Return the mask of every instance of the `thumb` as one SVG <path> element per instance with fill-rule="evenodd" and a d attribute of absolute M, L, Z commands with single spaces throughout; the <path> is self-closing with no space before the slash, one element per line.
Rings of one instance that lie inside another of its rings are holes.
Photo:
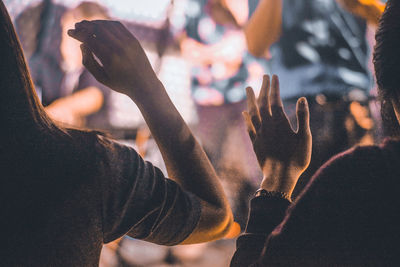
<path fill-rule="evenodd" d="M 98 81 L 104 85 L 107 81 L 107 75 L 104 69 L 94 57 L 93 52 L 86 45 L 82 44 L 80 46 L 82 53 L 82 63 L 90 72 L 96 79 Z"/>
<path fill-rule="evenodd" d="M 309 109 L 307 101 L 305 97 L 301 97 L 297 102 L 296 112 L 298 129 L 297 134 L 301 136 L 305 136 L 309 134 L 310 133 L 309 116 Z"/>

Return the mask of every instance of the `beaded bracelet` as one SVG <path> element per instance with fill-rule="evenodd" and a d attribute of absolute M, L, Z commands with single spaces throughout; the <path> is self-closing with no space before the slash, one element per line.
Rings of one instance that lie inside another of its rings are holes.
<path fill-rule="evenodd" d="M 264 189 L 260 188 L 255 192 L 254 197 L 263 196 L 272 198 L 276 198 L 285 199 L 291 202 L 291 198 L 288 193 L 286 193 L 278 191 L 268 191 Z"/>

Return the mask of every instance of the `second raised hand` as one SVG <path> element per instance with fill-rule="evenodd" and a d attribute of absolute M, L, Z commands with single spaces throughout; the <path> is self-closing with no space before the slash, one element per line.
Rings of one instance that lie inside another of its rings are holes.
<path fill-rule="evenodd" d="M 300 98 L 297 102 L 297 108 L 296 112 L 298 129 L 294 132 L 284 111 L 283 105 L 280 95 L 279 81 L 278 77 L 274 75 L 271 83 L 269 75 L 264 75 L 259 97 L 256 100 L 252 87 L 246 89 L 247 96 L 248 112 L 243 113 L 251 140 L 260 166 L 263 172 L 264 178 L 262 185 L 266 190 L 273 191 L 282 191 L 290 196 L 300 176 L 308 166 L 311 158 L 311 133 L 309 125 L 309 113 L 307 101 L 304 97 Z"/>

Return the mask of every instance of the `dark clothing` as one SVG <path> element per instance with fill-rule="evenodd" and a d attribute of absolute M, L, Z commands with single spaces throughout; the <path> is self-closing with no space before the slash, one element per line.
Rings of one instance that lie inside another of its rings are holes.
<path fill-rule="evenodd" d="M 142 159 L 133 149 L 96 135 L 71 132 L 72 138 L 62 144 L 48 136 L 44 142 L 48 145 L 46 153 L 36 153 L 41 146 L 32 145 L 25 151 L 16 151 L 4 157 L 0 153 L 0 166 L 3 173 L 0 180 L 1 220 L 0 224 L 2 244 L 0 260 L 2 266 L 98 266 L 100 252 L 103 243 L 108 243 L 126 234 L 132 237 L 163 245 L 175 245 L 186 239 L 195 228 L 199 220 L 201 211 L 199 200 L 192 194 L 183 190 L 176 182 L 165 178 L 161 171 Z M 22 163 L 21 159 L 36 157 L 17 167 L 16 162 Z"/>
<path fill-rule="evenodd" d="M 342 9 L 335 0 L 283 0 L 282 19 L 282 30 L 280 40 L 271 47 L 271 71 L 280 77 L 282 99 L 295 98 L 305 95 L 316 95 L 321 93 L 336 94 L 343 97 L 353 89 L 359 89 L 367 93 L 372 86 L 372 79 L 368 68 L 369 50 L 365 36 L 366 32 L 366 21 Z"/>
<path fill-rule="evenodd" d="M 324 165 L 316 174 L 299 199 L 288 208 L 289 204 L 287 200 L 258 197 L 251 201 L 251 211 L 246 232 L 237 239 L 237 250 L 231 262 L 231 266 L 285 266 L 396 266 L 395 258 L 399 239 L 397 221 L 399 205 L 398 196 L 399 190 L 397 186 L 400 175 L 400 141 L 387 140 L 382 146 L 356 147 L 336 156 Z"/>

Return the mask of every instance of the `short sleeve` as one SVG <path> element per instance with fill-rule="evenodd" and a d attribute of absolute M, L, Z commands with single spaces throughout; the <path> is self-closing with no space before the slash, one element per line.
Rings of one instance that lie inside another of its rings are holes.
<path fill-rule="evenodd" d="M 103 235 L 105 243 L 115 240 L 125 234 L 135 238 L 163 245 L 173 245 L 178 244 L 187 238 L 193 231 L 199 221 L 201 210 L 200 203 L 196 196 L 184 190 L 175 182 L 165 177 L 161 171 L 150 163 L 143 160 L 134 149 L 102 137 L 106 157 L 102 157 L 102 173 L 100 178 L 103 220 Z"/>

